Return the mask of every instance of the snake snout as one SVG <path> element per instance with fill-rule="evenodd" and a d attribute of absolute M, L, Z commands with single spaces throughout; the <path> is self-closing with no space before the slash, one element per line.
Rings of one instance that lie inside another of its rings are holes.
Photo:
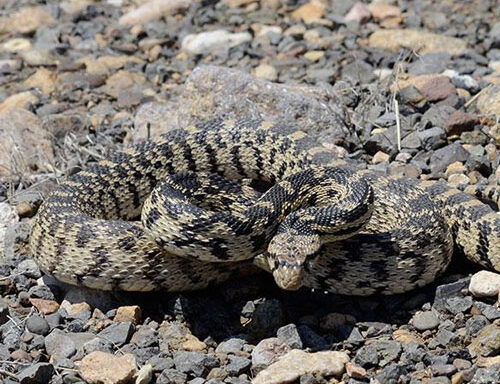
<path fill-rule="evenodd" d="M 278 234 L 273 237 L 268 247 L 268 259 L 276 284 L 281 288 L 287 290 L 298 290 L 302 285 L 302 278 L 304 271 L 304 266 L 308 258 L 312 256 L 318 252 L 321 246 L 318 236 L 314 234 L 306 235 L 299 235 L 288 230 L 287 232 Z"/>

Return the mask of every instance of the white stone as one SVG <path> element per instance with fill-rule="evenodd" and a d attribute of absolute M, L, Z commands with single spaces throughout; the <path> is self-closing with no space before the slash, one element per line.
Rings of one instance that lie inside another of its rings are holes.
<path fill-rule="evenodd" d="M 338 377 L 342 375 L 345 370 L 345 365 L 349 360 L 348 356 L 345 352 L 329 351 L 325 351 L 313 353 L 308 353 L 301 350 L 292 350 L 285 355 L 278 361 L 259 373 L 252 382 L 254 384 L 276 384 L 291 383 L 295 381 L 305 374 L 312 374 L 325 377 L 332 376 Z"/>
<path fill-rule="evenodd" d="M 168 15 L 174 14 L 181 10 L 189 8 L 191 4 L 192 0 L 153 0 L 143 4 L 138 8 L 129 12 L 121 17 L 119 20 L 119 24 L 132 25 L 143 24 L 151 21 L 156 20 Z"/>
<path fill-rule="evenodd" d="M 247 32 L 235 33 L 231 33 L 225 30 L 213 30 L 215 31 L 204 32 L 197 34 L 190 34 L 185 37 L 182 42 L 182 49 L 187 52 L 193 54 L 204 54 L 223 49 L 231 48 L 243 43 L 250 41 L 252 38 L 251 34 Z"/>
<path fill-rule="evenodd" d="M 469 291 L 476 297 L 487 297 L 499 295 L 500 291 L 500 274 L 484 270 L 479 272 L 478 272 L 472 276 L 469 287 Z"/>

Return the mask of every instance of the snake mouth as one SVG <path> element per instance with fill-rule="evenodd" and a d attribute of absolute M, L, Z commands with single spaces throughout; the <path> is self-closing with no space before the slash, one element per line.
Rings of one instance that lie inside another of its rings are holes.
<path fill-rule="evenodd" d="M 292 291 L 295 291 L 301 288 L 302 284 L 302 280 L 303 266 L 298 264 L 281 264 L 276 267 L 273 271 L 273 276 L 276 283 L 281 289 Z"/>

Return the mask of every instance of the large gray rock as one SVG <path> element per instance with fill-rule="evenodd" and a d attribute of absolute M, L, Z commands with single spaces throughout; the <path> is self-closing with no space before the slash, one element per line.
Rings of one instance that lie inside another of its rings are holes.
<path fill-rule="evenodd" d="M 318 143 L 349 140 L 350 132 L 345 121 L 344 113 L 338 98 L 331 86 L 316 87 L 279 84 L 260 79 L 238 70 L 214 66 L 201 66 L 194 69 L 176 101 L 168 104 L 152 103 L 144 105 L 138 110 L 135 121 L 134 142 L 147 137 L 147 131 L 154 135 L 176 128 L 217 117 L 232 119 L 253 118 L 260 118 L 274 122 L 296 126 L 305 132 L 316 136 Z"/>

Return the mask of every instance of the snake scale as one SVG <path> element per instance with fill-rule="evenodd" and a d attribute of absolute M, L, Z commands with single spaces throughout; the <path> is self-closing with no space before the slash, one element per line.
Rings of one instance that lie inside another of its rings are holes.
<path fill-rule="evenodd" d="M 500 271 L 500 214 L 479 199 L 498 200 L 498 189 L 494 187 L 469 187 L 465 192 L 449 187 L 444 183 L 385 177 L 369 171 L 353 171 L 347 164 L 337 160 L 324 148 L 318 148 L 306 134 L 289 126 L 254 120 L 231 121 L 214 120 L 194 126 L 175 130 L 118 153 L 63 181 L 42 204 L 35 219 L 30 240 L 32 254 L 43 271 L 64 282 L 104 290 L 148 291 L 161 289 L 175 291 L 200 289 L 262 268 L 272 272 L 277 284 L 284 289 L 296 289 L 303 286 L 335 293 L 360 295 L 401 293 L 432 282 L 449 264 L 455 247 L 463 251 L 468 258 L 488 268 Z"/>

